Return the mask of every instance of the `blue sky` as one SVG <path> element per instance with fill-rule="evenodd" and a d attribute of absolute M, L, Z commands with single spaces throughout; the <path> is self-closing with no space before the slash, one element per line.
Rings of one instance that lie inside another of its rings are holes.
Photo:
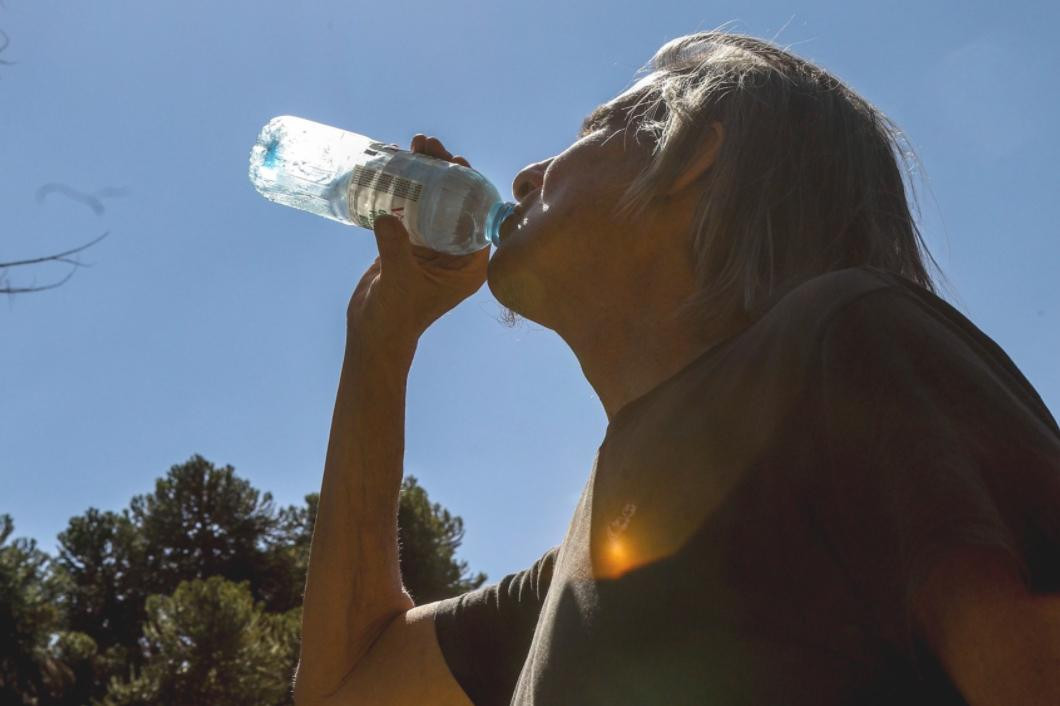
<path fill-rule="evenodd" d="M 247 154 L 260 126 L 276 114 L 297 114 L 405 146 L 416 131 L 438 136 L 508 193 L 517 170 L 567 147 L 586 112 L 621 91 L 658 46 L 673 37 L 731 22 L 733 30 L 768 37 L 835 72 L 904 127 L 923 162 L 922 223 L 926 238 L 951 282 L 948 298 L 1007 351 L 1056 414 L 1060 409 L 1060 291 L 1056 271 L 1060 256 L 1055 219 L 1060 113 L 1056 4 L 1023 0 L 1007 3 L 675 2 L 623 4 L 593 0 L 411 2 L 117 1 L 4 0 L 0 27 L 10 38 L 0 76 L 0 262 L 72 248 L 107 230 L 111 235 L 81 257 L 89 265 L 59 289 L 0 300 L 0 511 L 14 515 L 17 535 L 33 536 L 51 550 L 58 531 L 90 506 L 118 510 L 172 466 L 197 453 L 236 470 L 285 505 L 318 488 L 344 340 L 344 310 L 353 287 L 376 254 L 372 234 L 264 201 L 247 182 Z M 485 286 L 423 336 L 409 381 L 405 466 L 439 502 L 465 519 L 464 559 L 493 578 L 524 567 L 561 540 L 607 422 L 571 351 L 551 332 L 529 322 L 510 330 L 497 322 L 500 307 Z M 57 181 L 89 193 L 119 187 L 101 215 L 55 193 L 38 202 L 37 189 Z M 10 273 L 11 284 L 45 284 L 67 274 L 63 266 Z"/>

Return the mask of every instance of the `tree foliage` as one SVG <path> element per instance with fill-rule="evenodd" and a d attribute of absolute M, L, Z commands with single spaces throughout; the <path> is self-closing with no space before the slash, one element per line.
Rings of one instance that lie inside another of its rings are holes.
<path fill-rule="evenodd" d="M 255 599 L 265 601 L 271 611 L 283 611 L 294 607 L 300 600 L 299 589 L 283 582 L 293 578 L 282 571 L 285 567 L 275 565 L 275 549 L 290 545 L 270 493 L 261 493 L 246 480 L 237 477 L 231 465 L 218 468 L 197 454 L 184 464 L 173 466 L 167 476 L 156 481 L 154 493 L 132 498 L 128 515 L 141 534 L 145 549 L 143 560 L 150 593 L 170 592 L 182 580 L 220 576 L 234 582 L 248 582 Z M 276 577 L 277 570 L 285 575 Z"/>
<path fill-rule="evenodd" d="M 73 671 L 63 657 L 72 662 L 82 657 L 82 651 L 90 649 L 78 635 L 68 635 L 64 632 L 62 602 L 64 585 L 60 578 L 49 572 L 49 557 L 37 547 L 35 541 L 22 538 L 8 542 L 14 528 L 10 515 L 0 515 L 0 704 L 39 704 L 55 702 L 74 680 Z"/>
<path fill-rule="evenodd" d="M 71 519 L 66 530 L 60 533 L 57 565 L 70 581 L 67 596 L 69 624 L 71 628 L 89 635 L 101 649 L 116 645 L 133 645 L 139 635 L 138 626 L 141 620 L 143 603 L 148 593 L 148 578 L 144 573 L 146 548 L 142 535 L 126 513 L 103 512 L 91 507 L 85 514 Z"/>
<path fill-rule="evenodd" d="M 196 454 L 156 481 L 152 492 L 132 498 L 128 507 L 115 512 L 92 508 L 73 518 L 59 537 L 57 557 L 52 560 L 29 539 L 6 543 L 13 529 L 10 517 L 0 515 L 0 706 L 18 703 L 63 706 L 138 704 L 288 704 L 289 681 L 296 663 L 301 603 L 318 500 L 316 493 L 305 496 L 304 504 L 277 508 L 270 494 L 260 492 L 230 466 L 218 467 Z M 431 500 L 411 475 L 403 482 L 398 516 L 402 574 L 407 590 L 421 603 L 463 593 L 484 583 L 484 574 L 470 574 L 466 563 L 454 558 L 464 533 L 462 520 Z"/>
<path fill-rule="evenodd" d="M 469 575 L 466 562 L 455 560 L 455 553 L 462 541 L 464 533 L 462 517 L 452 515 L 438 503 L 431 503 L 427 494 L 414 476 L 407 476 L 403 481 L 399 504 L 398 517 L 401 573 L 405 587 L 417 604 L 427 603 L 463 593 L 481 586 L 487 578 L 483 573 Z"/>
<path fill-rule="evenodd" d="M 289 703 L 289 677 L 297 646 L 297 624 L 290 614 L 266 614 L 261 604 L 256 604 L 246 583 L 235 584 L 217 575 L 207 579 L 182 582 L 170 596 L 153 595 L 147 601 L 142 643 L 145 659 L 144 668 L 127 680 L 113 680 L 104 702 L 108 706 L 124 706 L 224 704 L 232 706 L 269 706 Z"/>

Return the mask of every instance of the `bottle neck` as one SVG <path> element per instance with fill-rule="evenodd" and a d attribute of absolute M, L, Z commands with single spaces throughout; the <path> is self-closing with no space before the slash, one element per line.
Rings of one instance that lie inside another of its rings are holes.
<path fill-rule="evenodd" d="M 498 244 L 501 223 L 511 214 L 515 207 L 515 204 L 511 202 L 497 202 L 491 206 L 490 210 L 487 217 L 485 227 L 487 238 L 495 248 Z"/>

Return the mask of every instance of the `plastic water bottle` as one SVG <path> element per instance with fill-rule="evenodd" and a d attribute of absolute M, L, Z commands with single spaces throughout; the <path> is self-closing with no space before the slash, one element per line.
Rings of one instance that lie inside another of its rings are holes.
<path fill-rule="evenodd" d="M 512 211 L 514 204 L 502 201 L 496 188 L 477 171 L 439 159 L 401 149 L 354 133 L 293 116 L 274 117 L 262 130 L 250 154 L 249 178 L 259 192 L 270 200 L 348 224 L 371 228 L 377 215 L 393 214 L 402 220 L 412 242 L 438 251 L 464 255 L 497 243 L 501 223 Z"/>

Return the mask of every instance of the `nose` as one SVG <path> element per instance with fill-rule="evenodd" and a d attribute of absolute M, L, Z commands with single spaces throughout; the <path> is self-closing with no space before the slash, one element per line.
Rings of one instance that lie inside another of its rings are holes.
<path fill-rule="evenodd" d="M 543 176 L 547 167 L 552 160 L 550 159 L 528 165 L 521 170 L 516 176 L 513 182 L 512 188 L 512 192 L 517 201 L 521 201 L 529 194 L 541 187 L 543 180 Z"/>

